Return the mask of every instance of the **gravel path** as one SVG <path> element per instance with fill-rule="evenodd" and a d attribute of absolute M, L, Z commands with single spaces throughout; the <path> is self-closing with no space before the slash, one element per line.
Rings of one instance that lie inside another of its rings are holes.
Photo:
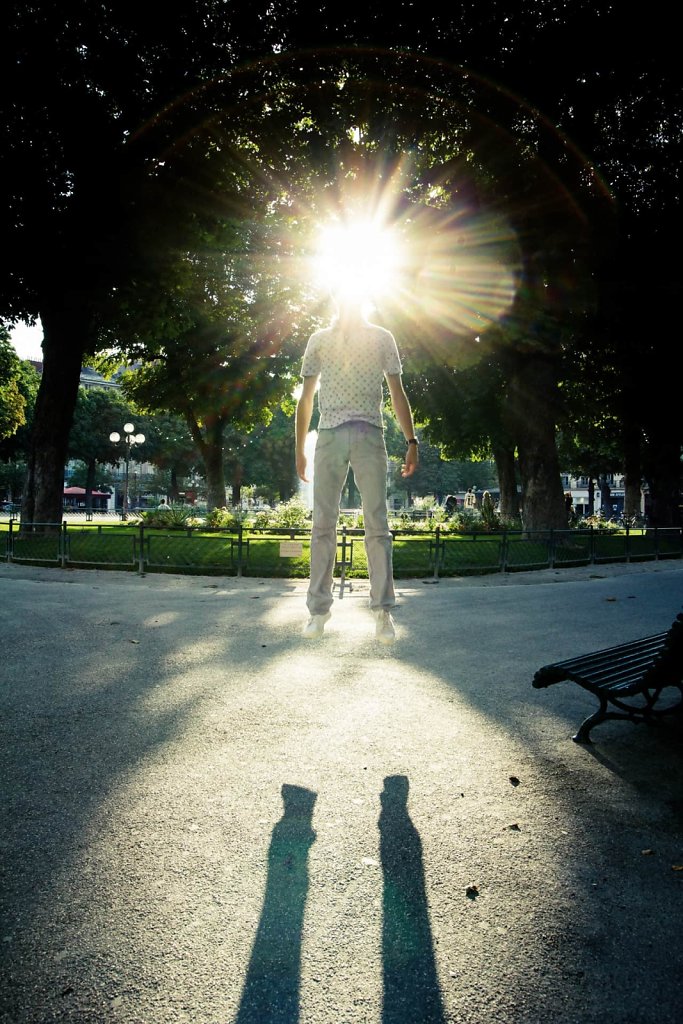
<path fill-rule="evenodd" d="M 300 581 L 161 576 L 0 566 L 2 848 L 0 1021 L 23 1024 L 63 1021 L 78 1024 L 489 1024 L 678 1024 L 683 1017 L 681 932 L 683 888 L 683 764 L 678 723 L 651 729 L 611 721 L 595 729 L 591 748 L 576 746 L 569 738 L 593 705 L 589 696 L 571 683 L 535 692 L 530 679 L 541 664 L 665 629 L 683 605 L 683 563 L 671 562 L 442 581 L 398 581 L 397 643 L 385 649 L 374 642 L 365 582 L 346 587 L 320 642 L 300 639 L 306 585 Z"/>

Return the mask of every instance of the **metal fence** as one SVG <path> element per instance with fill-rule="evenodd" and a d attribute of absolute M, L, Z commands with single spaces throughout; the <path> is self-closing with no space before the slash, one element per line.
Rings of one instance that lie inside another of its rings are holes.
<path fill-rule="evenodd" d="M 310 529 L 252 531 L 245 528 L 209 531 L 195 527 L 182 530 L 152 529 L 141 523 L 115 525 L 70 523 L 21 525 L 14 519 L 0 526 L 0 557 L 8 562 L 78 568 L 107 568 L 146 572 L 167 572 L 211 575 L 307 577 L 310 565 Z M 407 528 L 393 531 L 394 572 L 397 577 L 450 576 L 568 567 L 613 562 L 630 562 L 683 557 L 683 532 L 680 528 L 631 530 L 618 533 L 591 528 L 582 530 L 453 534 L 437 525 L 430 531 Z M 339 528 L 336 573 L 340 578 L 368 577 L 362 529 Z"/>

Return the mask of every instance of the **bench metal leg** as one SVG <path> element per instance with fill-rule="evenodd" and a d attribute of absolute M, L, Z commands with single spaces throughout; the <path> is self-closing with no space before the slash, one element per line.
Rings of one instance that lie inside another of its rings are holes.
<path fill-rule="evenodd" d="M 600 700 L 600 707 L 582 723 L 573 740 L 578 743 L 588 744 L 592 742 L 589 733 L 594 726 L 606 720 L 626 720 L 636 724 L 644 723 L 651 724 L 668 714 L 680 712 L 683 707 L 683 687 L 675 685 L 669 689 L 678 689 L 682 698 L 677 702 L 664 708 L 659 708 L 655 706 L 664 688 L 659 688 L 646 691 L 641 695 L 645 697 L 646 703 L 631 707 L 621 700 L 603 695 L 597 695 Z M 607 711 L 608 702 L 622 710 Z"/>
<path fill-rule="evenodd" d="M 607 699 L 604 697 L 600 697 L 600 707 L 590 716 L 584 720 L 576 734 L 572 738 L 576 743 L 589 744 L 592 742 L 589 734 L 594 725 L 598 724 L 610 716 L 607 710 Z"/>

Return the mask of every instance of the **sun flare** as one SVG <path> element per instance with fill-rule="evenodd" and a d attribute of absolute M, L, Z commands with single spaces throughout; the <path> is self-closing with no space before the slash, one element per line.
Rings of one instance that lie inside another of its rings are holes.
<path fill-rule="evenodd" d="M 401 248 L 396 232 L 374 221 L 360 221 L 328 224 L 319 229 L 314 259 L 314 274 L 318 287 L 344 298 L 362 301 L 378 298 L 397 288 L 401 261 Z"/>

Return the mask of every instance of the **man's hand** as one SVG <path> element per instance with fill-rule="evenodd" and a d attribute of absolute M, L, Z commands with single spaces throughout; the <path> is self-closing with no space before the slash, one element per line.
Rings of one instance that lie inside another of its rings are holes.
<path fill-rule="evenodd" d="M 418 445 L 409 443 L 405 461 L 400 472 L 403 478 L 412 476 L 418 467 L 419 462 Z"/>
<path fill-rule="evenodd" d="M 318 381 L 318 375 L 303 377 L 303 383 L 302 392 L 297 404 L 295 419 L 295 435 L 296 469 L 298 477 L 305 483 L 310 482 L 306 474 L 307 468 L 307 459 L 304 453 L 304 449 L 312 415 L 315 391 Z"/>
<path fill-rule="evenodd" d="M 307 470 L 307 460 L 306 456 L 303 452 L 296 454 L 296 469 L 298 477 L 304 482 L 306 483 L 310 482 L 306 474 Z"/>

